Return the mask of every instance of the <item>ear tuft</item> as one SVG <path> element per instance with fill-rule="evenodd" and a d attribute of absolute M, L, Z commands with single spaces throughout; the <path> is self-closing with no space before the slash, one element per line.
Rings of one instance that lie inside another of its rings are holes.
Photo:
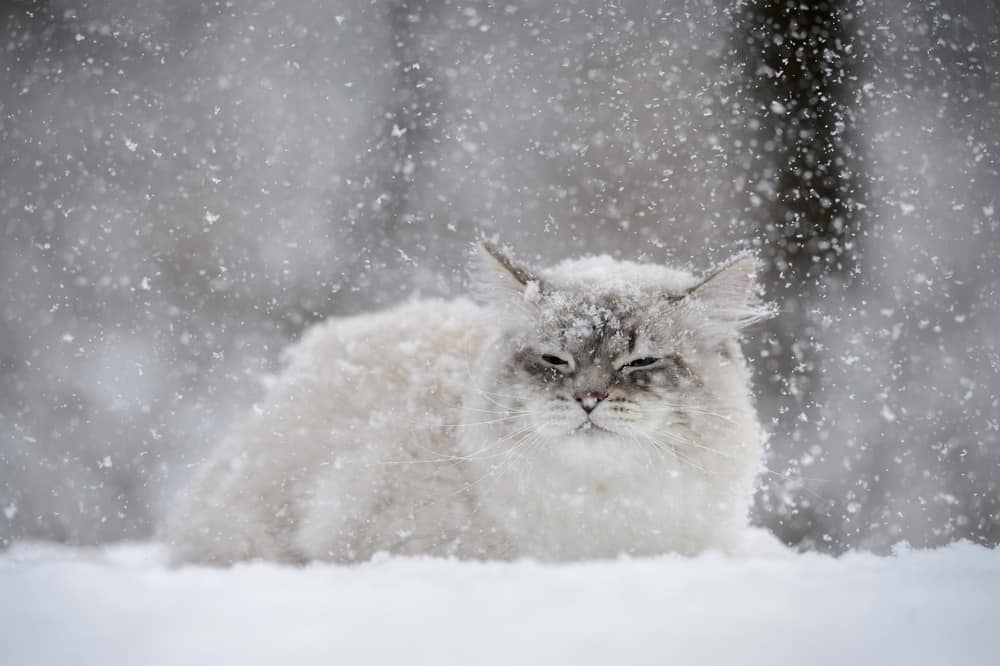
<path fill-rule="evenodd" d="M 480 241 L 479 246 L 479 260 L 472 270 L 475 290 L 483 300 L 494 302 L 513 299 L 521 300 L 531 284 L 539 284 L 540 280 L 530 268 L 515 261 L 495 244 L 487 241 Z"/>
<path fill-rule="evenodd" d="M 759 261 L 751 253 L 736 256 L 719 269 L 713 272 L 689 292 L 705 309 L 709 317 L 714 321 L 737 331 L 774 314 L 772 308 L 760 301 L 757 291 L 756 278 L 759 267 Z"/>
<path fill-rule="evenodd" d="M 512 281 L 521 288 L 526 287 L 528 283 L 537 279 L 528 268 L 515 262 L 503 251 L 496 245 L 487 241 L 480 241 L 480 247 L 484 258 L 503 279 Z"/>

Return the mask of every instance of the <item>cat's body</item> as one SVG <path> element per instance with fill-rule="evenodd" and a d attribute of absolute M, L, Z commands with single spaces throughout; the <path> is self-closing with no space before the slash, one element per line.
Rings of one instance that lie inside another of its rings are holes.
<path fill-rule="evenodd" d="M 753 262 L 745 258 L 703 282 L 682 271 L 596 258 L 566 262 L 536 275 L 493 250 L 485 307 L 466 301 L 417 301 L 376 314 L 327 321 L 313 328 L 289 353 L 289 364 L 264 400 L 207 460 L 170 515 L 164 533 L 176 560 L 223 564 L 246 559 L 359 561 L 379 552 L 505 559 L 524 556 L 553 560 L 741 548 L 747 537 L 746 518 L 761 454 L 761 434 L 749 395 L 747 371 L 735 337 L 740 327 L 760 314 L 750 291 Z"/>

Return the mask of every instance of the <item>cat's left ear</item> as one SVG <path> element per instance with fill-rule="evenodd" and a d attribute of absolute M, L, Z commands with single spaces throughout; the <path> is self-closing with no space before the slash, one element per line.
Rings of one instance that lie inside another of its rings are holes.
<path fill-rule="evenodd" d="M 485 241 L 479 242 L 480 258 L 473 272 L 476 290 L 483 299 L 495 302 L 505 300 L 523 300 L 526 292 L 533 286 L 537 289 L 541 282 L 540 278 L 528 267 L 512 259 L 508 254 L 492 243 Z"/>
<path fill-rule="evenodd" d="M 743 254 L 733 258 L 721 268 L 711 273 L 687 293 L 705 310 L 709 318 L 718 323 L 737 330 L 773 315 L 772 309 L 760 300 L 756 282 L 756 276 L 760 267 L 758 260 L 752 254 Z"/>

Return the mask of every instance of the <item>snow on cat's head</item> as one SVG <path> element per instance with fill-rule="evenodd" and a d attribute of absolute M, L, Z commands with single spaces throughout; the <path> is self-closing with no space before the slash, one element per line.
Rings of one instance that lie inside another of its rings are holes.
<path fill-rule="evenodd" d="M 682 456 L 686 447 L 699 445 L 696 422 L 707 412 L 722 417 L 733 391 L 745 397 L 747 389 L 737 341 L 739 330 L 769 313 L 756 298 L 754 287 L 755 259 L 742 255 L 703 279 L 684 271 L 657 265 L 614 260 L 607 255 L 564 261 L 549 269 L 535 270 L 519 263 L 491 244 L 482 244 L 483 266 L 479 286 L 503 332 L 494 375 L 483 389 L 493 405 L 518 414 L 531 424 L 506 423 L 507 428 L 524 427 L 528 435 L 510 435 L 558 444 L 554 449 L 573 462 L 596 457 L 616 461 L 668 450 Z"/>

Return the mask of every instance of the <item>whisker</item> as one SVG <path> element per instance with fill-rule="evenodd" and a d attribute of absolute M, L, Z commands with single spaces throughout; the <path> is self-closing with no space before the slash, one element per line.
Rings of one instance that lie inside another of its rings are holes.
<path fill-rule="evenodd" d="M 689 438 L 684 437 L 676 433 L 664 432 L 660 434 L 666 437 L 673 437 L 675 440 L 687 445 L 716 454 L 727 459 L 732 459 L 733 456 L 722 451 L 699 443 Z"/>
<path fill-rule="evenodd" d="M 660 457 L 661 461 L 663 458 L 663 452 L 658 450 L 648 442 L 641 440 L 636 436 L 638 434 L 633 428 L 629 427 L 623 432 L 634 444 L 639 446 L 643 449 L 651 466 L 654 462 L 651 450 L 656 452 Z"/>
<path fill-rule="evenodd" d="M 708 476 L 714 476 L 708 469 L 693 461 L 690 456 L 685 455 L 678 447 L 663 442 L 647 433 L 639 433 L 643 436 L 672 452 L 675 457 L 681 462 L 695 469 Z M 668 433 L 659 433 L 666 436 Z"/>
<path fill-rule="evenodd" d="M 494 483 L 504 476 L 510 470 L 514 467 L 521 458 L 525 449 L 529 447 L 540 438 L 536 433 L 523 438 L 516 446 L 509 450 L 504 459 L 497 468 L 492 469 L 490 474 Z"/>
<path fill-rule="evenodd" d="M 541 437 L 536 433 L 529 432 L 522 437 L 512 446 L 505 451 L 506 457 L 501 465 L 500 470 L 508 462 L 511 455 L 528 441 L 534 437 Z M 496 467 L 491 467 L 482 475 L 467 485 L 472 486 L 476 486 L 489 477 L 496 477 L 498 470 Z"/>
<path fill-rule="evenodd" d="M 486 395 L 511 399 L 518 401 L 522 401 L 523 396 L 500 393 L 493 391 L 487 391 L 480 388 L 476 388 L 475 390 L 478 394 L 482 395 Z"/>
<path fill-rule="evenodd" d="M 659 405 L 654 407 L 639 407 L 642 412 L 650 413 L 673 412 L 689 413 L 713 416 L 729 422 L 734 421 L 732 416 L 723 414 L 705 409 L 696 408 L 683 405 L 668 403 L 669 404 L 659 403 Z"/>
<path fill-rule="evenodd" d="M 475 456 L 481 452 L 496 448 L 496 446 L 508 440 L 516 438 L 526 434 L 530 434 L 535 429 L 533 424 L 528 425 L 513 431 L 475 451 L 470 455 Z M 485 455 L 482 459 L 500 456 L 503 452 L 486 456 Z M 472 459 L 480 459 L 482 458 L 469 458 Z"/>
<path fill-rule="evenodd" d="M 484 398 L 494 405 L 503 409 L 508 409 L 508 406 L 504 404 L 493 398 L 485 392 L 480 391 L 479 394 Z"/>
<path fill-rule="evenodd" d="M 450 428 L 457 428 L 493 424 L 507 422 L 516 419 L 521 419 L 526 418 L 531 415 L 527 413 L 515 414 L 490 420 L 474 422 L 467 422 L 455 424 L 440 424 L 435 427 Z"/>
<path fill-rule="evenodd" d="M 453 409 L 465 411 L 477 412 L 494 414 L 517 413 L 529 413 L 529 410 L 517 410 L 508 408 L 495 410 L 477 407 L 471 407 L 462 405 L 453 407 Z"/>

